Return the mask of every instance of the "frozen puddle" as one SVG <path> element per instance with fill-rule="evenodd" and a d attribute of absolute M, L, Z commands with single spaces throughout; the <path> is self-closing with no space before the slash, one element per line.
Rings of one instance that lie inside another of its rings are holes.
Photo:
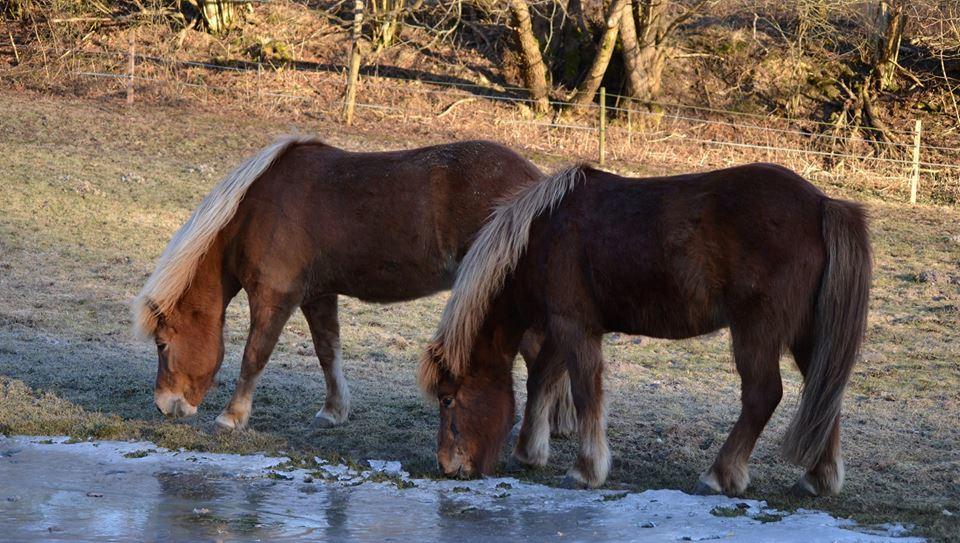
<path fill-rule="evenodd" d="M 904 530 L 896 526 L 880 531 L 857 531 L 854 524 L 820 512 L 803 510 L 787 515 L 767 508 L 763 501 L 693 496 L 674 490 L 653 490 L 640 493 L 562 490 L 505 478 L 465 482 L 410 479 L 398 462 L 370 461 L 364 470 L 320 462 L 319 466 L 289 470 L 283 458 L 168 451 L 148 443 L 106 442 L 67 443 L 65 438 L 0 437 L 0 539 L 15 540 L 343 540 L 489 541 L 497 539 L 514 541 L 552 539 L 579 541 L 595 540 L 692 541 L 840 541 L 844 542 L 915 541 L 919 539 L 895 537 Z"/>

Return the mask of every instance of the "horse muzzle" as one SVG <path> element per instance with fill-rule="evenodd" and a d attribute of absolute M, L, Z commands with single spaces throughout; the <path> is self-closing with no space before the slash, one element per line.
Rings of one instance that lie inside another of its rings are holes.
<path fill-rule="evenodd" d="M 179 395 L 168 392 L 159 392 L 155 394 L 155 403 L 159 411 L 165 416 L 169 418 L 175 418 L 188 417 L 196 414 L 198 408 L 192 405 Z"/>
<path fill-rule="evenodd" d="M 466 479 L 474 478 L 478 475 L 471 462 L 462 460 L 456 456 L 446 461 L 438 461 L 439 468 L 446 478 Z"/>

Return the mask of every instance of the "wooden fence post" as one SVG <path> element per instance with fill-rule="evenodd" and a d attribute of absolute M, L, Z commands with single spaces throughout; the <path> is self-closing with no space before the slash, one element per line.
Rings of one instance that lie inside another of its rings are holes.
<path fill-rule="evenodd" d="M 8 35 L 12 46 L 15 57 L 16 64 L 19 65 L 21 61 L 16 43 L 12 35 L 12 32 L 8 31 Z"/>
<path fill-rule="evenodd" d="M 131 106 L 134 102 L 134 82 L 136 58 L 135 55 L 135 42 L 131 39 L 128 57 L 126 95 L 126 103 Z"/>
<path fill-rule="evenodd" d="M 263 75 L 262 60 L 258 59 L 257 68 L 257 93 L 258 101 L 262 101 L 263 97 L 262 86 L 262 73 Z"/>
<path fill-rule="evenodd" d="M 915 124 L 914 131 L 914 139 L 912 163 L 912 170 L 910 184 L 910 204 L 916 204 L 919 181 L 920 169 L 920 153 L 921 131 L 922 129 L 921 120 L 917 119 Z"/>
<path fill-rule="evenodd" d="M 628 99 L 627 104 L 627 129 L 628 145 L 632 150 L 633 140 L 632 142 L 633 130 L 633 113 L 632 115 L 633 107 L 633 99 Z"/>
<path fill-rule="evenodd" d="M 600 89 L 599 126 L 599 165 L 604 167 L 605 161 L 605 142 L 606 120 L 606 98 L 605 87 L 601 86 Z"/>
<path fill-rule="evenodd" d="M 354 7 L 354 18 L 352 36 L 352 44 L 349 62 L 349 68 L 347 86 L 344 105 L 344 116 L 347 126 L 352 125 L 355 105 L 356 93 L 356 86 L 359 72 L 361 57 L 361 35 L 364 4 L 362 0 L 355 0 Z"/>

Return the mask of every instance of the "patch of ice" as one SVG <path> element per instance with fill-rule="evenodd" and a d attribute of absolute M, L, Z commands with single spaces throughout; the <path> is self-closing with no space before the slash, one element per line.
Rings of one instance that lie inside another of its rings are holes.
<path fill-rule="evenodd" d="M 92 455 L 104 462 L 135 461 L 143 463 L 160 463 L 169 461 L 174 458 L 182 458 L 189 453 L 185 460 L 198 465 L 216 467 L 223 471 L 235 472 L 239 475 L 259 475 L 269 469 L 290 460 L 286 457 L 270 457 L 260 454 L 244 455 L 216 453 L 206 453 L 186 450 L 172 451 L 149 442 L 139 441 L 85 441 L 73 442 L 68 436 L 55 436 L 53 437 L 17 437 L 13 439 L 32 444 L 70 452 L 79 455 Z M 147 455 L 139 456 L 143 451 L 147 451 Z"/>
<path fill-rule="evenodd" d="M 351 479 L 357 474 L 352 469 L 345 465 L 341 464 L 326 464 L 321 466 L 320 465 L 320 470 L 326 474 L 327 478 L 331 478 L 339 480 L 346 480 Z"/>
<path fill-rule="evenodd" d="M 374 472 L 378 472 L 393 477 L 398 477 L 405 478 L 409 477 L 409 473 L 403 470 L 400 461 L 391 461 L 371 459 L 367 461 L 368 464 Z"/>
<path fill-rule="evenodd" d="M 6 536 L 45 534 L 48 517 L 75 524 L 62 526 L 65 535 L 100 530 L 111 538 L 127 539 L 143 529 L 166 529 L 170 512 L 180 510 L 195 516 L 206 510 L 214 520 L 231 511 L 241 510 L 237 526 L 246 526 L 251 520 L 243 515 L 257 514 L 273 532 L 253 532 L 234 539 L 296 539 L 297 530 L 328 530 L 326 539 L 354 538 L 376 540 L 392 537 L 429 541 L 457 539 L 462 543 L 486 540 L 493 528 L 515 540 L 541 540 L 561 533 L 569 540 L 741 541 L 746 543 L 773 541 L 808 543 L 817 541 L 910 543 L 923 540 L 903 537 L 910 529 L 897 524 L 887 524 L 865 531 L 851 520 L 834 518 L 824 512 L 801 509 L 789 514 L 768 507 L 766 502 L 714 496 L 692 496 L 676 490 L 650 490 L 639 492 L 558 489 L 505 477 L 470 481 L 411 479 L 398 461 L 368 460 L 369 471 L 317 460 L 325 480 L 303 485 L 317 470 L 299 469 L 285 472 L 283 479 L 269 476 L 287 457 L 174 452 L 146 442 L 68 442 L 67 438 L 14 437 L 0 440 L 0 450 L 18 451 L 9 458 L 0 458 L 0 480 L 18 477 L 17 500 L 0 500 L 0 523 L 15 527 Z M 73 510 L 99 517 L 107 514 L 122 520 L 112 524 L 83 524 Z M 195 498 L 169 483 L 183 480 L 212 495 Z M 370 477 L 377 472 L 413 483 L 409 486 Z M 74 499 L 73 489 L 93 492 L 104 497 Z M 157 473 L 185 475 L 187 479 L 157 477 Z M 186 539 L 203 535 L 192 532 L 180 534 Z M 104 479 L 104 472 L 123 474 Z"/>

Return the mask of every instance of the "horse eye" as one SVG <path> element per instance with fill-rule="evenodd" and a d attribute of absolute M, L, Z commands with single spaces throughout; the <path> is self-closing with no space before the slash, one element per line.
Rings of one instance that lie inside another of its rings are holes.
<path fill-rule="evenodd" d="M 443 407 L 448 408 L 452 407 L 454 400 L 453 396 L 445 396 L 440 400 Z"/>

